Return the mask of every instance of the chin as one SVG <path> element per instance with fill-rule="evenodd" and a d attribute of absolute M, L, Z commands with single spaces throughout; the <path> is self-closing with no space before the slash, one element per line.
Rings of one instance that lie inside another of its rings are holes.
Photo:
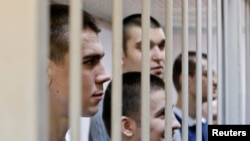
<path fill-rule="evenodd" d="M 164 75 L 162 74 L 155 74 L 156 76 L 162 79 L 164 79 Z"/>
<path fill-rule="evenodd" d="M 94 116 L 97 112 L 93 113 L 88 113 L 82 114 L 82 117 L 90 117 Z"/>
<path fill-rule="evenodd" d="M 89 111 L 83 111 L 82 114 L 83 112 L 82 116 L 85 117 L 91 117 L 95 115 L 98 111 L 98 110 L 97 106 L 96 108 L 90 109 L 87 110 Z"/>
<path fill-rule="evenodd" d="M 162 74 L 158 76 L 162 79 L 164 79 L 164 75 Z"/>

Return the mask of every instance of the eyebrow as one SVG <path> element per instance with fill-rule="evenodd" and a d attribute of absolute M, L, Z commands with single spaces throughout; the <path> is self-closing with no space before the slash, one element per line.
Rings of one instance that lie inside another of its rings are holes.
<path fill-rule="evenodd" d="M 162 39 L 158 44 L 158 45 L 161 44 L 165 43 L 165 39 Z M 142 41 L 140 41 L 136 43 L 137 47 L 139 44 L 141 47 Z M 150 45 L 155 44 L 153 45 L 157 44 L 151 40 L 150 41 Z"/>
<path fill-rule="evenodd" d="M 158 116 L 162 113 L 165 112 L 165 107 L 163 107 L 158 111 L 157 111 L 155 115 Z M 173 113 L 173 110 L 175 106 L 176 105 L 172 104 L 172 112 L 170 113 Z"/>
<path fill-rule="evenodd" d="M 85 56 L 84 55 L 82 59 L 84 60 L 94 58 L 100 58 L 100 59 L 104 57 L 105 53 L 100 53 L 102 54 L 98 53 L 91 53 L 93 54 L 89 54 Z"/>
<path fill-rule="evenodd" d="M 165 39 L 162 39 L 160 42 L 160 44 L 164 44 L 163 43 L 165 44 Z"/>
<path fill-rule="evenodd" d="M 165 107 L 161 107 L 163 108 L 159 108 L 161 109 L 157 111 L 155 115 L 156 115 L 156 117 L 160 116 L 161 114 L 165 112 Z"/>

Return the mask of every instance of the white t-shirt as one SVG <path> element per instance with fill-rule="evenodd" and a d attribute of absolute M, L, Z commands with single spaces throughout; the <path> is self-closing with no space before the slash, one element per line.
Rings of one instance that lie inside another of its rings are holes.
<path fill-rule="evenodd" d="M 81 132 L 80 137 L 80 141 L 88 141 L 89 134 L 90 120 L 92 118 L 88 117 L 82 117 L 80 121 L 80 126 Z M 70 141 L 70 130 L 68 130 L 65 137 L 66 141 Z"/>

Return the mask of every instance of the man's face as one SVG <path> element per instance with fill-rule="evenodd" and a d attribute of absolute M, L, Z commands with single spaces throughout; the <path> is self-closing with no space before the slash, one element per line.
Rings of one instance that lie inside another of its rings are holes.
<path fill-rule="evenodd" d="M 208 72 L 207 61 L 206 59 L 202 59 L 202 102 L 207 101 L 208 93 Z M 212 92 L 212 96 L 214 100 L 217 96 L 217 77 L 215 71 L 213 71 L 212 82 L 212 88 L 213 86 Z M 196 96 L 196 78 L 195 74 L 193 78 L 192 76 L 190 80 L 190 88 L 189 88 L 191 93 L 194 93 Z"/>
<path fill-rule="evenodd" d="M 150 91 L 150 124 L 150 141 L 165 141 L 165 96 L 165 91 L 162 89 L 158 89 L 156 90 Z M 124 128 L 126 127 L 130 127 L 129 130 L 133 130 L 133 133 L 127 134 L 130 132 L 125 132 L 122 134 L 126 134 L 130 135 L 130 139 L 128 140 L 139 141 L 141 140 L 141 131 L 142 129 L 140 125 L 140 120 L 136 121 L 137 120 L 133 119 L 131 121 L 131 126 L 124 126 L 127 124 L 123 124 Z M 180 124 L 172 112 L 172 126 L 172 141 L 174 141 L 174 134 L 176 130 L 180 129 L 181 125 Z"/>
<path fill-rule="evenodd" d="M 103 96 L 103 83 L 111 79 L 109 74 L 108 76 L 106 69 L 103 64 L 101 60 L 104 54 L 102 46 L 100 42 L 96 33 L 89 29 L 84 29 L 82 33 L 82 64 L 81 69 L 82 69 L 81 73 L 82 77 L 82 116 L 91 116 L 95 114 L 98 109 L 98 104 Z M 69 96 L 69 71 L 70 66 L 69 61 L 69 54 L 66 54 L 64 58 L 64 64 L 59 65 L 55 64 L 51 61 L 50 65 L 51 69 L 50 78 L 50 95 L 52 100 L 51 102 L 52 106 L 59 110 L 62 115 L 68 116 Z"/>
<path fill-rule="evenodd" d="M 142 63 L 142 27 L 133 26 L 129 28 L 128 35 L 129 33 L 128 38 L 126 42 L 127 48 L 126 55 L 124 52 L 123 55 L 123 70 L 124 72 L 137 71 L 141 71 Z M 164 31 L 160 28 L 150 28 L 149 32 L 150 36 L 150 54 L 149 58 L 150 62 L 150 73 L 162 78 L 164 77 L 163 71 L 164 72 L 165 51 L 165 38 Z"/>
<path fill-rule="evenodd" d="M 151 109 L 150 116 L 150 141 L 164 141 L 165 137 L 164 135 L 165 131 L 165 91 L 163 89 L 159 90 L 151 91 L 150 98 L 150 111 Z M 177 120 L 173 114 L 172 115 L 172 140 L 174 137 L 174 132 L 175 130 L 180 128 L 180 124 Z"/>

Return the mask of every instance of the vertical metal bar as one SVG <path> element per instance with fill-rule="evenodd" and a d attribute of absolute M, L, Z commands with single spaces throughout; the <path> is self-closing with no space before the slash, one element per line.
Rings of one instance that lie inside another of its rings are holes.
<path fill-rule="evenodd" d="M 227 0 L 223 2 L 225 2 L 224 9 L 225 21 L 224 25 L 225 29 L 225 36 L 228 36 L 227 37 L 225 41 L 225 48 L 224 54 L 225 52 L 225 103 L 226 101 L 225 109 L 226 115 L 225 113 L 226 124 L 239 124 L 241 119 L 242 119 L 241 115 L 240 102 L 240 97 L 242 94 L 242 84 L 241 86 L 242 81 L 240 77 L 240 69 L 242 69 L 239 60 L 240 62 L 239 52 L 238 41 L 239 43 L 239 38 L 237 34 L 238 30 L 238 20 L 237 22 L 238 10 L 237 1 L 233 0 Z M 229 18 L 229 14 L 230 16 L 230 21 Z"/>
<path fill-rule="evenodd" d="M 245 0 L 245 26 L 246 42 L 245 48 L 246 50 L 246 63 L 245 61 L 246 65 L 246 72 L 249 72 L 250 70 L 250 47 L 249 49 L 250 45 L 250 4 L 249 0 Z M 250 122 L 250 114 L 249 109 L 250 105 L 249 102 L 246 102 L 246 105 L 247 109 L 245 110 L 246 114 L 246 123 L 249 124 Z M 250 74 L 248 73 L 246 73 L 246 85 L 249 86 L 250 84 Z M 250 99 L 250 87 L 247 87 L 246 90 L 247 95 L 246 96 L 246 100 L 249 99 Z"/>
<path fill-rule="evenodd" d="M 207 3 L 207 26 L 208 24 L 207 31 L 207 48 L 208 60 L 207 58 L 208 66 L 208 75 L 207 73 L 208 81 L 207 97 L 208 105 L 208 124 L 212 124 L 212 92 L 213 94 L 212 87 L 212 72 L 213 68 L 212 57 L 212 0 L 208 0 Z"/>
<path fill-rule="evenodd" d="M 182 0 L 182 55 L 183 53 L 182 60 L 182 69 L 183 67 L 182 75 L 183 77 L 182 82 L 183 86 L 182 93 L 183 98 L 182 101 L 182 109 L 183 109 L 182 113 L 183 117 L 182 124 L 182 139 L 183 141 L 187 141 L 188 139 L 188 101 L 188 63 L 188 1 L 186 0 Z"/>
<path fill-rule="evenodd" d="M 202 39 L 202 2 L 201 0 L 197 0 L 196 9 L 196 23 L 197 28 L 196 45 L 197 43 L 196 47 L 197 57 L 196 55 L 197 60 L 196 69 L 196 106 L 196 121 L 197 119 L 196 126 L 196 140 L 198 141 L 202 140 L 202 131 L 201 124 L 199 124 L 203 121 L 201 121 L 202 113 L 202 76 Z"/>
<path fill-rule="evenodd" d="M 113 14 L 112 12 L 113 18 L 112 24 L 113 36 L 113 71 L 112 94 L 112 120 L 112 140 L 117 141 L 121 141 L 121 119 L 122 107 L 121 103 L 122 103 L 121 79 L 122 69 L 121 64 L 122 57 L 121 59 L 122 53 L 122 47 L 121 49 L 122 43 L 122 1 L 120 0 L 113 0 Z"/>
<path fill-rule="evenodd" d="M 80 0 L 71 0 L 70 3 L 70 55 L 70 104 L 69 102 L 70 108 L 69 106 L 70 112 L 69 110 L 70 116 L 70 120 L 71 140 L 74 141 L 79 141 L 80 139 L 80 125 L 81 107 L 82 103 L 81 98 L 82 94 L 82 90 L 81 85 L 82 87 L 81 66 L 81 43 L 82 23 L 82 3 L 84 3 Z"/>
<path fill-rule="evenodd" d="M 223 97 L 222 92 L 222 29 L 221 25 L 222 23 L 221 18 L 222 20 L 221 11 L 221 0 L 217 0 L 217 18 L 217 61 L 217 81 L 218 85 L 217 90 L 217 100 L 218 98 L 217 103 L 218 101 L 217 106 L 218 115 L 217 120 L 218 124 L 222 124 L 222 95 Z"/>
<path fill-rule="evenodd" d="M 249 18 L 250 20 L 249 15 L 250 17 L 249 10 L 249 0 L 245 0 L 245 28 L 246 38 L 245 43 L 246 47 L 250 45 L 249 42 L 250 44 L 249 37 L 249 31 L 250 27 L 249 24 L 250 26 Z"/>
<path fill-rule="evenodd" d="M 149 75 L 150 73 L 149 69 L 150 67 L 148 62 L 150 62 L 149 59 L 149 31 L 150 23 L 149 25 L 150 17 L 150 1 L 148 0 L 142 0 L 142 47 L 143 45 L 142 52 L 142 85 L 141 89 L 142 95 L 141 94 L 142 102 L 142 109 L 141 107 L 142 112 L 141 116 L 142 134 L 142 138 L 141 136 L 142 141 L 146 141 L 150 139 L 150 128 L 149 124 L 150 118 L 150 111 L 149 113 L 150 105 L 149 98 L 150 88 L 150 84 L 149 86 L 150 79 Z"/>
<path fill-rule="evenodd" d="M 223 32 L 224 30 L 223 38 L 224 46 L 223 50 L 224 54 L 225 54 L 226 54 L 225 52 L 228 47 L 228 33 L 229 35 L 228 30 L 228 2 L 227 0 L 223 0 Z M 222 98 L 223 102 L 222 103 L 224 104 L 223 111 L 225 112 L 224 117 L 223 116 L 224 122 L 222 123 L 227 124 L 228 122 L 228 112 L 226 112 L 226 107 L 228 107 L 227 102 L 225 101 L 229 101 L 228 96 L 224 94 L 228 93 L 228 91 L 226 87 L 226 82 L 227 82 L 229 77 L 226 68 L 224 68 L 224 77 L 223 81 L 225 86 L 224 88 L 225 88 L 223 92 L 223 100 Z M 224 67 L 227 66 L 228 63 L 226 59 L 226 56 L 224 55 L 223 57 L 224 63 Z"/>
<path fill-rule="evenodd" d="M 38 49 L 37 55 L 38 53 L 38 60 L 37 64 L 38 72 L 37 77 L 38 75 L 38 86 L 39 84 L 38 91 L 38 97 L 37 101 L 38 105 L 39 105 L 37 110 L 38 118 L 38 122 L 37 129 L 39 134 L 37 140 L 40 141 L 48 141 L 49 139 L 49 131 L 48 133 L 49 125 L 49 106 L 47 82 L 47 71 L 48 65 L 47 61 L 48 57 L 49 35 L 49 25 L 48 23 L 49 19 L 49 15 L 48 0 L 45 0 L 41 1 L 37 1 L 36 5 L 34 8 L 39 11 L 37 16 L 35 16 L 37 24 L 37 36 L 36 40 Z"/>
<path fill-rule="evenodd" d="M 48 1 L 28 0 L 21 1 L 15 1 L 14 6 L 12 1 L 0 1 L 0 13 L 1 21 L 0 34 L 1 40 L 0 44 L 1 48 L 0 55 L 1 56 L 0 63 L 1 68 L 0 75 L 0 109 L 1 113 L 0 122 L 0 140 L 7 141 L 30 141 L 28 140 L 44 141 L 48 141 L 48 95 L 46 85 L 47 87 L 47 73 L 48 37 Z M 14 34 L 17 38 L 13 38 Z"/>
<path fill-rule="evenodd" d="M 241 83 L 242 81 L 241 85 L 242 89 L 241 88 L 240 102 L 241 118 L 240 122 L 242 122 L 239 124 L 245 124 L 245 111 L 246 101 L 245 103 L 246 96 L 245 89 L 246 91 L 245 82 L 246 84 L 245 77 L 246 79 L 245 73 L 246 75 L 245 71 L 246 67 L 245 62 L 245 46 L 243 46 L 242 41 L 243 41 L 242 32 L 242 22 L 243 18 L 242 8 L 243 0 L 239 0 L 238 2 L 237 0 L 238 12 L 238 28 L 237 32 L 239 41 L 238 40 L 239 52 L 239 61 L 241 65 L 240 74 L 239 72 Z"/>
<path fill-rule="evenodd" d="M 165 113 L 169 116 L 165 116 L 165 137 L 167 141 L 173 140 L 172 139 L 172 102 L 172 96 L 173 90 L 171 83 L 172 85 L 172 63 L 173 45 L 173 0 L 166 0 L 165 3 L 166 11 L 165 16 L 166 14 L 166 22 L 165 20 L 166 28 L 165 32 L 166 36 L 166 48 L 165 53 L 166 59 L 165 66 L 166 72 L 164 77 L 166 90 L 166 99 L 165 101 L 166 103 L 165 108 L 166 106 Z"/>

